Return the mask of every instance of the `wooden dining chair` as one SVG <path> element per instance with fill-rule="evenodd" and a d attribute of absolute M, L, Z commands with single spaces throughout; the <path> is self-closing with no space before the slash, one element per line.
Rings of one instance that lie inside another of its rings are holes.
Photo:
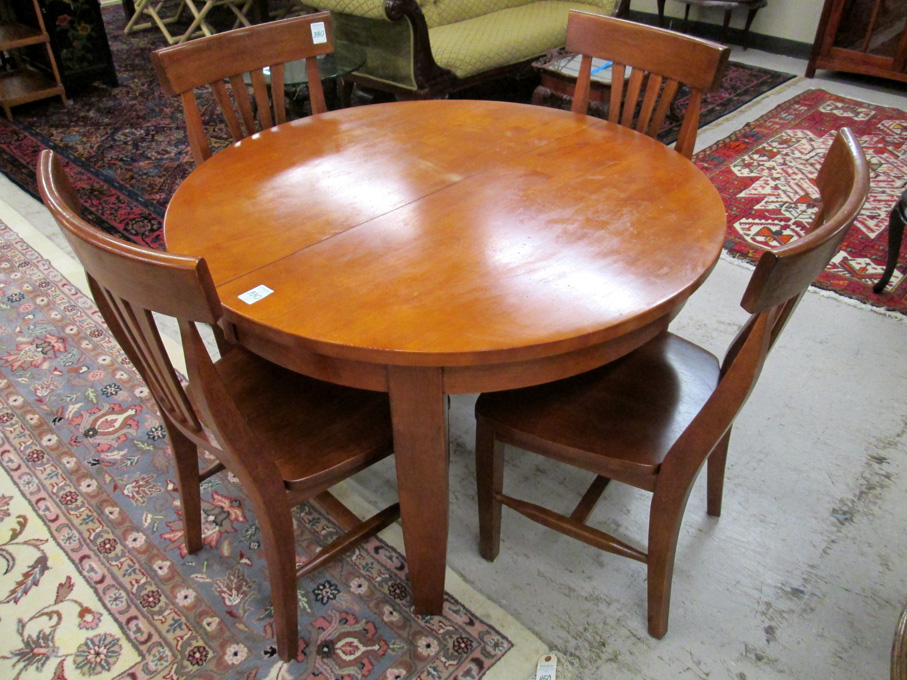
<path fill-rule="evenodd" d="M 869 186 L 866 160 L 853 133 L 847 128 L 838 133 L 817 176 L 822 205 L 807 235 L 761 256 L 742 299 L 742 307 L 751 314 L 730 347 L 721 367 L 713 354 L 667 331 L 632 353 L 599 369 L 551 384 L 480 395 L 475 408 L 477 420 L 476 457 L 481 555 L 493 561 L 499 553 L 502 505 L 507 505 L 530 519 L 603 550 L 646 563 L 648 575 L 648 631 L 658 639 L 667 632 L 673 568 L 678 535 L 688 496 L 701 467 L 707 462 L 707 513 L 716 517 L 720 515 L 725 467 L 731 426 L 757 380 L 767 354 L 803 294 L 838 249 L 865 200 Z M 571 515 L 561 515 L 539 505 L 503 493 L 505 444 L 582 468 L 597 476 Z M 647 552 L 585 523 L 610 479 L 652 492 Z"/>
<path fill-rule="evenodd" d="M 202 547 L 199 482 L 225 468 L 239 478 L 259 522 L 271 586 L 278 655 L 285 661 L 296 657 L 298 636 L 296 580 L 372 536 L 399 517 L 398 503 L 361 522 L 327 491 L 330 487 L 389 455 L 393 450 L 388 395 L 326 383 L 283 369 L 226 340 L 219 326 L 223 310 L 204 259 L 150 250 L 103 233 L 80 218 L 80 203 L 55 153 L 45 150 L 39 156 L 38 183 L 41 196 L 85 269 L 92 294 L 111 331 L 147 383 L 157 403 L 171 443 L 182 506 L 185 548 L 192 554 Z M 295 539 L 291 507 L 315 497 L 344 527 L 345 532 L 296 569 Z M 185 389 L 169 360 L 151 312 L 177 318 L 190 381 Z M 213 360 L 199 332 L 198 324 L 211 326 L 221 357 Z M 199 471 L 199 450 L 213 454 L 219 462 L 214 467 Z"/>
<path fill-rule="evenodd" d="M 190 145 L 195 163 L 199 165 L 212 154 L 194 90 L 210 85 L 234 142 L 257 132 L 287 121 L 284 85 L 284 63 L 306 59 L 311 110 L 313 114 L 326 112 L 327 108 L 317 62 L 317 57 L 334 51 L 333 35 L 329 12 L 318 12 L 238 29 L 157 50 L 150 57 L 164 91 L 169 95 L 179 95 L 182 101 Z M 254 97 L 254 106 L 249 94 L 250 86 Z"/>
<path fill-rule="evenodd" d="M 566 48 L 570 52 L 582 55 L 571 111 L 587 114 L 590 94 L 592 62 L 593 57 L 613 61 L 608 121 L 634 129 L 655 138 L 681 85 L 689 86 L 691 93 L 674 149 L 688 158 L 692 156 L 698 131 L 700 109 L 703 93 L 713 91 L 720 86 L 730 54 L 729 48 L 719 44 L 618 18 L 571 10 L 568 19 Z M 630 77 L 626 78 L 626 68 L 630 66 Z"/>

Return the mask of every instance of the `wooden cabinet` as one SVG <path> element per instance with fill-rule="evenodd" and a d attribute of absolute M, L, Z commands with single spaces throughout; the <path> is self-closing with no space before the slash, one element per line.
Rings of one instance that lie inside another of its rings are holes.
<path fill-rule="evenodd" d="M 902 0 L 826 0 L 820 20 L 806 75 L 812 78 L 817 68 L 870 75 L 907 82 L 907 3 Z"/>
<path fill-rule="evenodd" d="M 6 4 L 0 5 L 0 51 L 3 55 L 3 69 L 0 73 L 0 103 L 7 118 L 12 120 L 11 107 L 53 96 L 60 96 L 65 104 L 66 100 L 65 92 L 50 44 L 49 36 L 38 9 L 37 0 L 32 0 L 33 12 L 37 19 L 34 25 L 27 25 L 16 20 Z M 36 50 L 46 61 L 48 73 L 44 73 L 31 59 Z"/>
<path fill-rule="evenodd" d="M 41 14 L 42 22 L 47 28 L 50 44 L 63 83 L 70 96 L 96 80 L 115 88 L 118 83 L 106 32 L 101 14 L 99 0 L 1 0 L 10 3 L 18 22 L 35 27 L 39 22 L 36 12 Z"/>

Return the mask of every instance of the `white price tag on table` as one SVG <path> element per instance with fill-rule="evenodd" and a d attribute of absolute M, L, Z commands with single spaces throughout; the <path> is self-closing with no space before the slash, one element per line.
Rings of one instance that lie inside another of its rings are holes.
<path fill-rule="evenodd" d="M 238 295 L 239 299 L 248 304 L 252 304 L 273 293 L 273 290 L 264 285 L 260 285 L 242 294 Z"/>

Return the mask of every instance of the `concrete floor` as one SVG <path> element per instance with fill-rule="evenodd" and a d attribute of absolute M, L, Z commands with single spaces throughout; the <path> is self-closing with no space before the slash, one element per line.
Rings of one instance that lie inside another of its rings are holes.
<path fill-rule="evenodd" d="M 907 593 L 905 521 L 907 488 L 907 358 L 905 321 L 819 292 L 808 294 L 771 355 L 758 386 L 734 427 L 722 518 L 706 517 L 704 485 L 701 479 L 691 495 L 677 555 L 670 631 L 660 642 L 646 635 L 645 566 L 595 550 L 505 511 L 501 557 L 489 564 L 478 556 L 474 482 L 472 396 L 454 396 L 451 405 L 451 523 L 448 564 L 472 586 L 527 626 L 562 660 L 558 678 L 731 678 L 745 680 L 774 677 L 845 679 L 887 677 L 892 636 Z M 722 355 L 745 315 L 738 305 L 751 269 L 724 259 L 676 320 L 673 330 Z M 817 88 L 884 105 L 907 108 L 907 86 L 821 72 L 818 79 L 796 81 L 700 133 L 698 148 L 712 144 L 801 90 Z M 515 451 L 508 454 L 507 489 L 562 509 L 571 508 L 588 475 Z M 649 495 L 616 484 L 608 490 L 592 518 L 594 524 L 644 546 Z M 62 240 L 41 205 L 0 177 L 0 198 L 60 245 Z M 395 497 L 393 462 L 358 477 L 352 487 L 366 500 L 378 503 Z M 802 75 L 806 63 L 753 51 L 736 51 L 731 58 Z M 37 246 L 53 257 L 54 248 L 44 242 Z"/>

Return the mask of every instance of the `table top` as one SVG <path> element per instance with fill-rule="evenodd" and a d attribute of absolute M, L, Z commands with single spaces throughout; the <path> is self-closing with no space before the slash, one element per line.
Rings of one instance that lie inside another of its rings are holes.
<path fill-rule="evenodd" d="M 705 176 L 682 156 L 644 135 L 594 118 L 541 107 L 489 101 L 417 101 L 357 107 L 292 121 L 234 144 L 195 169 L 175 193 L 165 217 L 165 238 L 169 251 L 206 257 L 229 321 L 296 348 L 339 359 L 397 365 L 472 366 L 556 356 L 630 333 L 676 310 L 709 273 L 720 253 L 727 220 L 720 196 Z M 263 284 L 274 292 L 251 305 L 237 296 Z"/>

